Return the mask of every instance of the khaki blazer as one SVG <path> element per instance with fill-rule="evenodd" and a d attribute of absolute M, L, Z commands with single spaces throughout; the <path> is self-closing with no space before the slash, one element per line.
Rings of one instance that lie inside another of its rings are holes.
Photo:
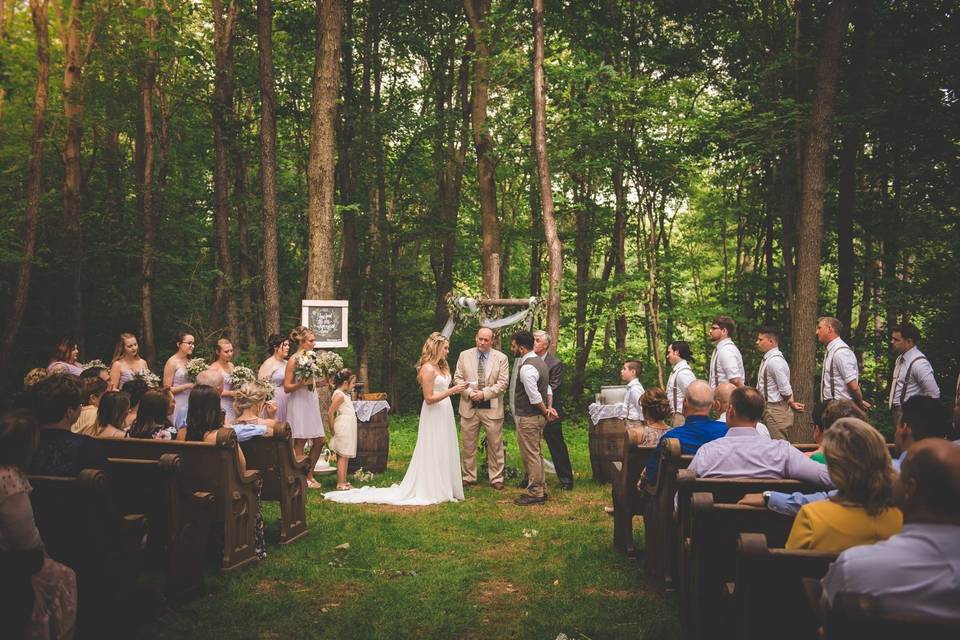
<path fill-rule="evenodd" d="M 490 401 L 490 409 L 486 410 L 493 419 L 503 418 L 504 412 L 503 396 L 509 384 L 509 362 L 506 354 L 491 348 L 488 354 L 485 372 L 485 380 L 477 382 L 484 395 L 484 399 Z M 454 383 L 477 381 L 478 354 L 475 347 L 460 353 L 458 359 L 454 376 Z M 476 413 L 469 396 L 475 391 L 469 388 L 460 394 L 459 415 L 469 418 Z"/>

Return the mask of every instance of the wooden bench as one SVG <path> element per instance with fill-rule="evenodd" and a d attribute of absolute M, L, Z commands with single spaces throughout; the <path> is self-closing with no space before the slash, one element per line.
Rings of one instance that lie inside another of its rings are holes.
<path fill-rule="evenodd" d="M 216 443 L 128 438 L 122 439 L 103 438 L 98 440 L 110 458 L 157 460 L 163 455 L 170 453 L 180 455 L 182 462 L 181 499 L 187 508 L 187 523 L 190 528 L 196 527 L 197 531 L 180 531 L 195 540 L 208 533 L 212 525 L 222 526 L 223 536 L 221 570 L 230 571 L 256 561 L 255 544 L 255 528 L 257 505 L 257 495 L 261 481 L 261 473 L 250 470 L 241 473 L 236 434 L 232 428 L 218 429 Z M 206 500 L 212 501 L 212 508 L 207 508 Z"/>
<path fill-rule="evenodd" d="M 635 515 L 643 515 L 646 504 L 650 498 L 650 494 L 639 489 L 637 485 L 643 470 L 656 450 L 656 446 L 648 447 L 637 446 L 643 435 L 642 430 L 630 429 L 623 434 L 624 457 L 622 462 L 614 461 L 610 463 L 609 476 L 611 480 L 614 515 L 614 546 L 617 551 L 632 559 L 636 557 L 633 533 L 633 520 Z"/>
<path fill-rule="evenodd" d="M 29 481 L 32 487 L 31 500 L 38 529 L 50 556 L 73 569 L 77 575 L 78 597 L 78 636 L 96 637 L 116 632 L 115 625 L 122 625 L 122 614 L 131 603 L 143 564 L 143 543 L 147 522 L 143 514 L 121 515 L 115 504 L 106 472 L 95 469 L 84 469 L 75 477 L 29 475 Z"/>
<path fill-rule="evenodd" d="M 184 482 L 182 457 L 178 454 L 164 453 L 157 460 L 120 458 L 109 458 L 109 476 L 114 497 L 119 508 L 124 512 L 141 512 L 147 515 L 149 526 L 147 556 L 162 566 L 164 574 L 164 591 L 168 601 L 177 602 L 198 596 L 203 588 L 203 561 L 214 508 L 213 494 L 203 491 L 190 491 Z"/>
<path fill-rule="evenodd" d="M 646 573 L 656 584 L 667 589 L 672 589 L 676 580 L 677 534 L 674 500 L 678 471 L 687 467 L 692 460 L 693 455 L 682 455 L 679 440 L 665 437 L 661 441 L 659 466 L 651 494 L 644 508 L 644 531 L 645 543 L 644 560 Z"/>
<path fill-rule="evenodd" d="M 310 460 L 307 455 L 298 461 L 294 454 L 291 431 L 287 422 L 275 426 L 273 436 L 252 438 L 240 444 L 243 451 L 248 469 L 255 469 L 261 473 L 263 484 L 260 499 L 279 502 L 281 515 L 280 544 L 287 544 L 307 535 L 309 531 L 306 520 L 306 475 L 310 468 Z"/>
<path fill-rule="evenodd" d="M 725 590 L 730 598 L 728 602 L 734 620 L 733 627 L 737 640 L 766 640 L 774 629 L 779 640 L 816 640 L 818 624 L 815 613 L 807 602 L 802 583 L 803 578 L 823 578 L 829 566 L 837 557 L 837 553 L 808 550 L 790 550 L 769 547 L 767 536 L 761 533 L 741 533 L 738 540 L 734 586 Z"/>

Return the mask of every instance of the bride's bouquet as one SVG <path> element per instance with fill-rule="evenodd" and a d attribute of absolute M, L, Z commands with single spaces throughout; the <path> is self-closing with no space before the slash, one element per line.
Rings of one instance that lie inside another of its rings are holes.
<path fill-rule="evenodd" d="M 208 368 L 207 362 L 202 358 L 194 358 L 187 361 L 184 367 L 188 376 L 192 382 L 196 382 L 198 375 Z"/>
<path fill-rule="evenodd" d="M 247 382 L 251 382 L 256 380 L 256 375 L 253 370 L 245 366 L 236 366 L 230 376 L 232 382 L 231 383 L 233 387 L 238 387 Z"/>
<path fill-rule="evenodd" d="M 318 364 L 322 373 L 322 377 L 327 377 L 339 372 L 344 366 L 343 358 L 337 353 L 330 351 L 320 351 L 317 356 Z"/>
<path fill-rule="evenodd" d="M 314 351 L 310 350 L 299 353 L 295 357 L 294 379 L 298 382 L 308 382 L 312 388 L 312 379 L 325 376 L 325 372 L 321 369 L 317 355 Z"/>
<path fill-rule="evenodd" d="M 135 378 L 140 378 L 145 382 L 148 388 L 153 389 L 159 388 L 161 384 L 160 377 L 153 373 L 147 369 L 142 369 L 141 371 L 135 374 Z"/>

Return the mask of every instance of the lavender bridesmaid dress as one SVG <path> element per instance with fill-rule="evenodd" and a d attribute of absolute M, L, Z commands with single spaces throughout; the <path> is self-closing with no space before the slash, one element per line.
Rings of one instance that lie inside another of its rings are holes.
<path fill-rule="evenodd" d="M 236 415 L 234 409 L 233 397 L 221 396 L 221 407 L 225 414 L 226 423 L 231 424 L 234 422 Z M 229 374 L 225 374 L 223 378 L 223 390 L 228 391 L 232 390 L 232 378 Z"/>
<path fill-rule="evenodd" d="M 282 365 L 275 368 L 270 377 L 270 381 L 275 385 L 275 390 L 273 400 L 276 404 L 277 408 L 275 419 L 278 424 L 282 422 L 286 421 L 287 411 L 287 402 L 288 396 L 285 391 L 283 386 L 286 366 Z"/>
<path fill-rule="evenodd" d="M 174 394 L 175 406 L 173 417 L 173 424 L 178 429 L 183 428 L 186 424 L 188 405 L 190 390 L 187 389 Z M 172 386 L 179 386 L 191 383 L 189 375 L 184 367 L 178 367 L 175 372 L 172 382 Z"/>

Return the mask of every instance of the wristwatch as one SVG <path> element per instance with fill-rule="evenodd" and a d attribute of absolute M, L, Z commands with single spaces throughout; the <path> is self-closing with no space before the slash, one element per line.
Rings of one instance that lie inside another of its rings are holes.
<path fill-rule="evenodd" d="M 763 499 L 765 508 L 769 506 L 769 502 L 772 492 L 768 490 L 762 492 Z"/>

